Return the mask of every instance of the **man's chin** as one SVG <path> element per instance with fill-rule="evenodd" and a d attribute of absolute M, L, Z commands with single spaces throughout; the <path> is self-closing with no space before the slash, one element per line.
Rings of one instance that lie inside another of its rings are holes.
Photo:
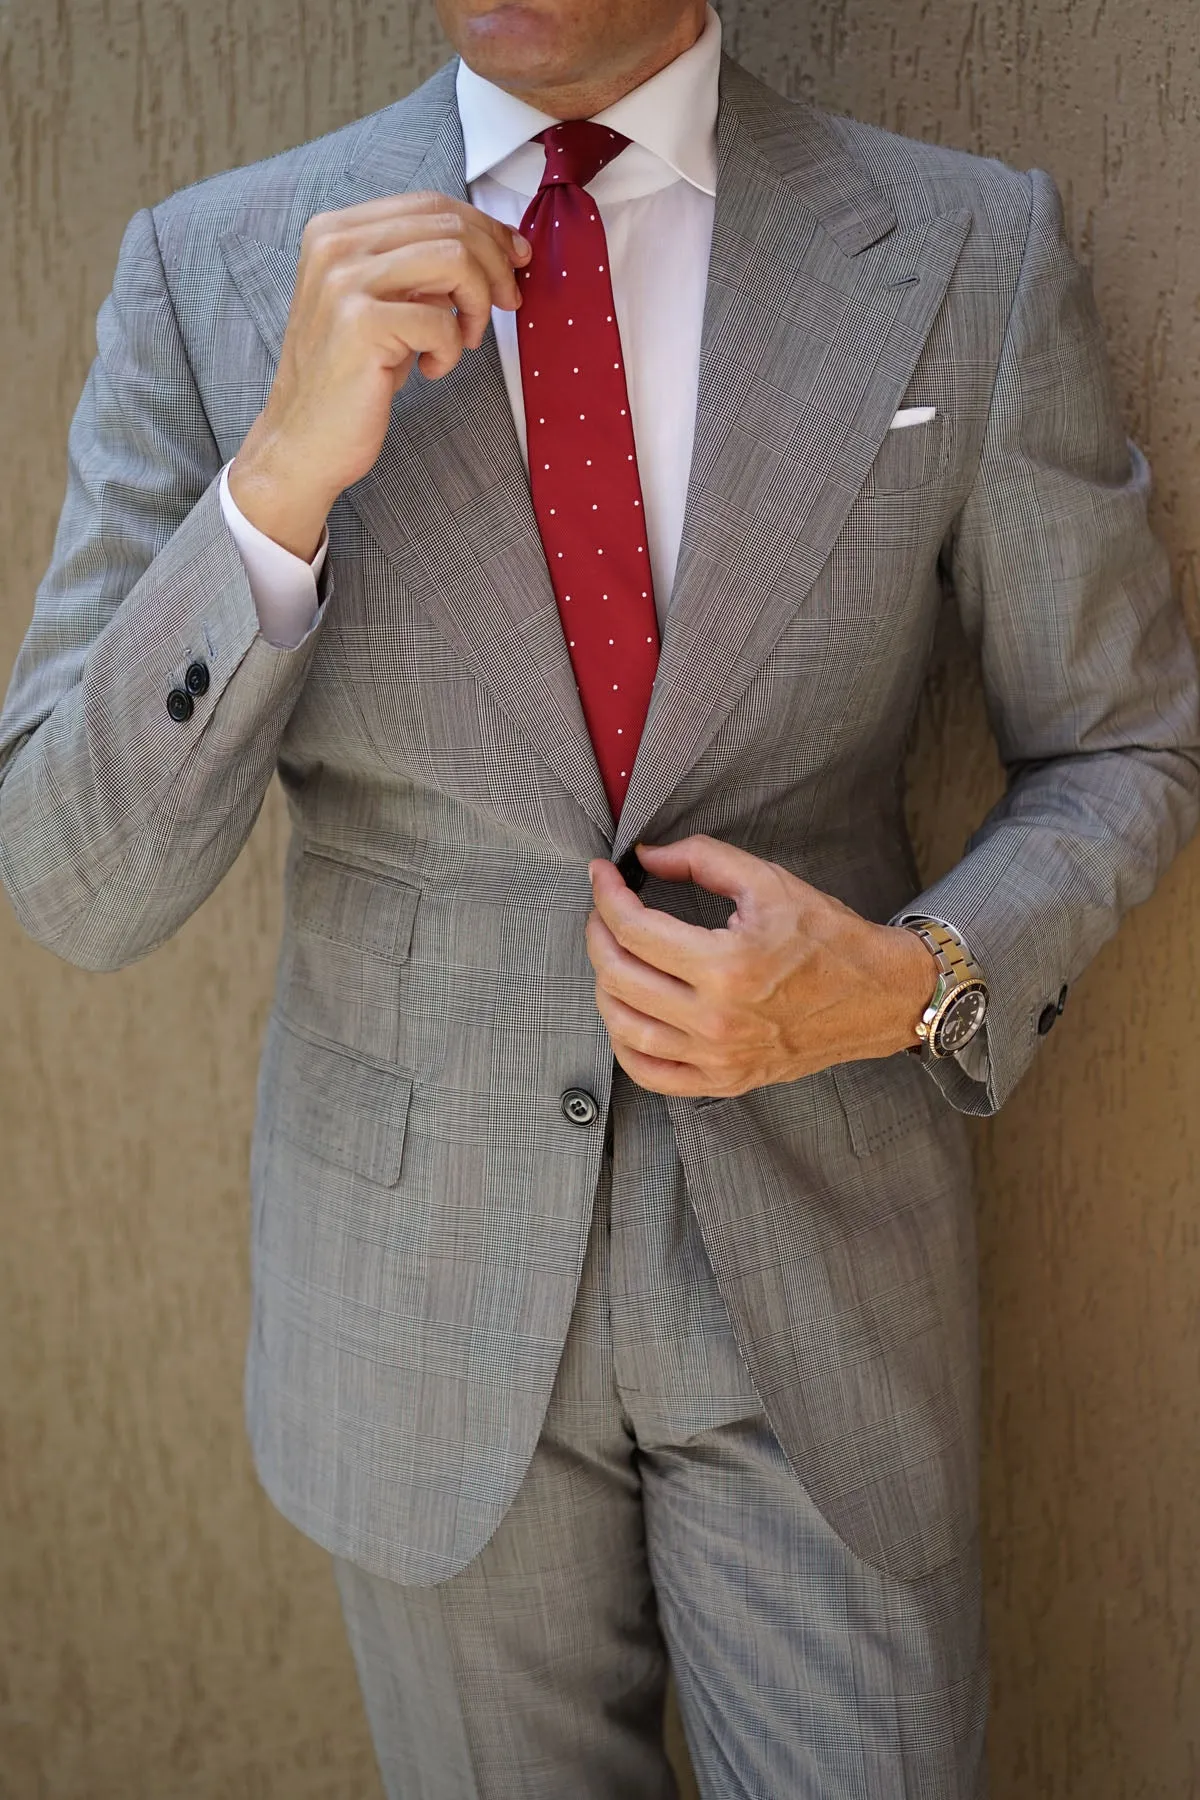
<path fill-rule="evenodd" d="M 493 55 L 518 56 L 523 55 L 539 60 L 562 53 L 562 24 L 554 16 L 531 6 L 516 4 L 503 4 L 488 9 L 477 16 L 463 22 L 461 29 L 467 50 L 478 48 L 490 50 Z"/>
<path fill-rule="evenodd" d="M 564 42 L 561 21 L 530 6 L 504 4 L 495 7 L 462 25 L 460 51 L 468 65 L 484 78 L 515 89 L 526 87 L 557 87 L 577 80 L 579 71 Z"/>

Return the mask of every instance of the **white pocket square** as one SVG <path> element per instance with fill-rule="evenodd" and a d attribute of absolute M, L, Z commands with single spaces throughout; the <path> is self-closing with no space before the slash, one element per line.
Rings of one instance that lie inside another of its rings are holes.
<path fill-rule="evenodd" d="M 889 429 L 893 430 L 925 424 L 933 420 L 937 415 L 936 406 L 926 405 L 900 409 L 895 413 Z"/>

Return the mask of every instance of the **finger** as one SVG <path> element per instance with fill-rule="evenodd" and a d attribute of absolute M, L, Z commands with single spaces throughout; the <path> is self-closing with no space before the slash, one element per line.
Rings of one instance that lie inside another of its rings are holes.
<path fill-rule="evenodd" d="M 418 289 L 448 293 L 465 285 L 477 298 L 466 306 L 469 317 L 468 341 L 475 348 L 482 342 L 493 306 L 512 312 L 518 309 L 523 301 L 512 262 L 489 237 L 450 212 L 442 215 L 379 220 L 365 226 L 331 228 L 304 250 L 298 283 L 326 283 L 335 288 L 377 292 L 383 297 L 415 298 Z M 486 306 L 479 302 L 479 283 L 487 290 Z"/>
<path fill-rule="evenodd" d="M 493 291 L 486 271 L 460 240 L 442 240 L 410 245 L 366 259 L 353 266 L 363 291 L 385 300 L 402 298 L 409 301 L 416 295 L 445 295 L 456 308 L 465 341 L 477 348 L 491 319 Z"/>
<path fill-rule="evenodd" d="M 589 916 L 586 933 L 589 956 L 598 979 L 605 989 L 637 1011 L 691 1033 L 697 1030 L 697 998 L 695 988 L 643 962 L 619 944 L 597 911 Z"/>
<path fill-rule="evenodd" d="M 451 213 L 426 217 L 415 216 L 381 222 L 355 232 L 347 241 L 344 254 L 355 256 L 383 257 L 390 252 L 418 245 L 441 245 L 457 243 L 468 253 L 484 272 L 495 305 L 514 311 L 521 303 L 522 297 L 511 253 L 506 253 L 491 236 Z"/>
<path fill-rule="evenodd" d="M 775 866 L 733 845 L 698 834 L 668 845 L 637 845 L 637 853 L 648 873 L 667 881 L 689 881 L 708 891 L 734 899 L 742 915 L 777 894 L 781 883 L 781 871 Z"/>
<path fill-rule="evenodd" d="M 433 191 L 422 190 L 411 193 L 384 196 L 312 217 L 305 233 L 314 241 L 343 230 L 416 218 L 430 218 L 452 214 L 493 241 L 504 256 L 513 263 L 523 264 L 529 260 L 531 248 L 521 234 L 465 201 Z"/>
<path fill-rule="evenodd" d="M 667 1061 L 687 1062 L 693 1050 L 693 1042 L 689 1034 L 635 1010 L 602 988 L 597 989 L 597 1009 L 608 1031 L 613 1044 Z"/>
<path fill-rule="evenodd" d="M 440 213 L 447 209 L 461 217 L 469 226 L 492 240 L 511 263 L 522 265 L 529 261 L 533 248 L 517 228 L 510 227 L 469 203 L 449 196 L 427 192 L 396 196 L 399 202 L 398 215 Z"/>
<path fill-rule="evenodd" d="M 366 329 L 371 339 L 391 351 L 418 355 L 421 373 L 430 379 L 437 379 L 451 371 L 460 362 L 465 345 L 463 333 L 457 315 L 442 304 L 380 301 L 367 297 L 363 302 L 366 318 Z"/>
<path fill-rule="evenodd" d="M 717 959 L 726 954 L 727 933 L 715 932 L 681 921 L 668 914 L 647 907 L 624 883 L 617 869 L 609 862 L 595 861 L 589 865 L 596 909 L 618 943 L 646 964 L 696 986 Z"/>
<path fill-rule="evenodd" d="M 624 1050 L 613 1047 L 616 1060 L 634 1082 L 646 1090 L 666 1095 L 698 1097 L 711 1096 L 713 1091 L 711 1080 L 697 1067 L 683 1063 L 676 1063 L 643 1055 L 632 1049 Z"/>

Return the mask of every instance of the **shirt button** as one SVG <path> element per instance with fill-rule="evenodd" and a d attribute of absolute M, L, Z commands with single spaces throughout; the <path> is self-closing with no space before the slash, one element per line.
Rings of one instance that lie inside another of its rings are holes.
<path fill-rule="evenodd" d="M 594 1097 L 588 1091 L 578 1088 L 568 1088 L 561 1097 L 561 1106 L 564 1116 L 572 1123 L 581 1126 L 587 1126 L 594 1122 L 599 1114 L 599 1107 Z"/>
<path fill-rule="evenodd" d="M 169 693 L 166 704 L 167 711 L 171 719 L 178 723 L 184 723 L 192 717 L 194 710 L 194 702 L 191 695 L 183 689 L 174 689 Z"/>
<path fill-rule="evenodd" d="M 184 684 L 189 694 L 198 697 L 203 696 L 208 690 L 210 683 L 209 671 L 205 663 L 201 661 L 191 663 L 186 672 Z"/>

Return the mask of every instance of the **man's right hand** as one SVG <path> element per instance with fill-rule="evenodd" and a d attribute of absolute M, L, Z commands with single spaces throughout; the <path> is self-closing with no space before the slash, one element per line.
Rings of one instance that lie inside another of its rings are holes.
<path fill-rule="evenodd" d="M 273 388 L 229 470 L 229 491 L 249 523 L 307 562 L 316 554 L 328 512 L 340 493 L 372 469 L 387 432 L 392 400 L 416 362 L 425 377 L 438 379 L 456 367 L 465 349 L 481 345 L 494 306 L 514 311 L 521 304 L 515 269 L 527 265 L 532 251 L 520 235 L 466 203 L 433 192 L 388 197 L 312 217 L 304 231 L 292 305 Z"/>

